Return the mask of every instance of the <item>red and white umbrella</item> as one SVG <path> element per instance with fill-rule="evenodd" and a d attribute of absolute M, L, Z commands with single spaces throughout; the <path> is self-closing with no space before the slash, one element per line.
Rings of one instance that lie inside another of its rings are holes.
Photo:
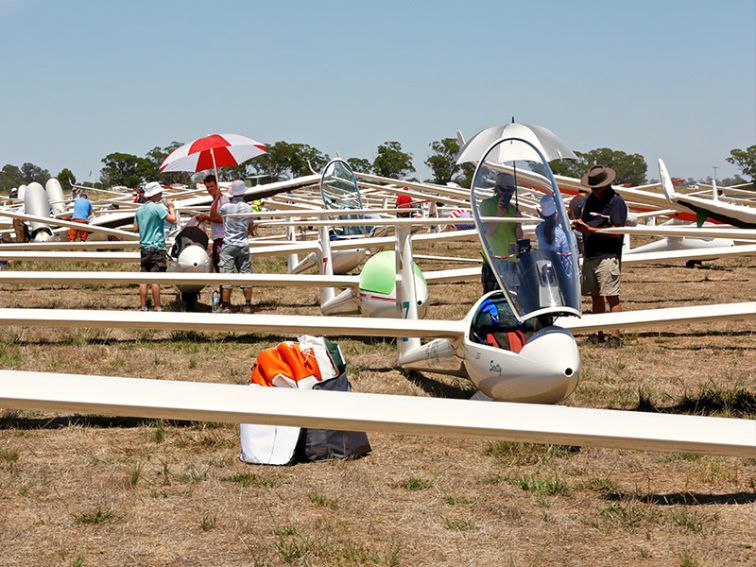
<path fill-rule="evenodd" d="M 254 157 L 267 153 L 265 145 L 253 139 L 236 134 L 213 134 L 198 139 L 193 142 L 183 145 L 172 152 L 165 159 L 159 168 L 160 172 L 185 171 L 196 172 L 211 169 L 215 170 L 217 176 L 217 167 L 225 167 L 236 166 Z"/>

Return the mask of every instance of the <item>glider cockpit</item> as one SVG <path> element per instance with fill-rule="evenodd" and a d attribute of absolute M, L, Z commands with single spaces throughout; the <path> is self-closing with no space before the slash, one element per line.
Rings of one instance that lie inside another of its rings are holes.
<path fill-rule="evenodd" d="M 518 321 L 522 322 L 535 317 L 552 319 L 564 315 L 581 316 L 579 270 L 577 244 L 556 182 L 545 158 L 535 146 L 524 140 L 512 138 L 500 140 L 492 145 L 480 161 L 472 183 L 471 200 L 474 219 L 481 240 L 483 255 Z"/>

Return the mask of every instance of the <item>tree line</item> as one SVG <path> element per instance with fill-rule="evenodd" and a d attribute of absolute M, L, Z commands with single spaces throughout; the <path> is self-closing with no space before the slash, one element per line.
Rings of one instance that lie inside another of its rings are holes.
<path fill-rule="evenodd" d="M 36 181 L 43 185 L 52 177 L 49 171 L 38 166 L 30 162 L 25 162 L 20 167 L 12 164 L 5 164 L 0 171 L 0 189 L 6 192 L 12 188 L 17 187 L 23 184 L 28 184 Z M 54 176 L 60 181 L 64 189 L 70 189 L 72 183 L 76 183 L 75 177 L 72 171 L 68 168 L 64 168 Z"/>
<path fill-rule="evenodd" d="M 219 175 L 227 179 L 261 176 L 266 183 L 312 174 L 312 170 L 319 171 L 331 160 L 329 155 L 308 144 L 278 141 L 266 146 L 269 152 L 237 167 L 219 168 Z M 146 182 L 156 180 L 165 184 L 190 183 L 197 178 L 196 174 L 185 172 L 160 173 L 159 168 L 164 159 L 183 143 L 174 141 L 164 147 L 156 146 L 142 156 L 121 152 L 110 153 L 101 160 L 103 165 L 97 186 L 115 186 L 136 187 Z M 586 152 L 575 152 L 579 160 L 556 160 L 549 163 L 555 174 L 579 178 L 593 165 L 599 164 L 611 167 L 617 172 L 616 184 L 642 185 L 647 182 L 647 165 L 643 156 L 607 148 L 597 148 Z M 399 141 L 387 141 L 378 146 L 373 159 L 351 157 L 346 159 L 355 171 L 398 179 L 420 179 L 411 176 L 416 173 L 412 154 L 404 151 Z M 464 187 L 470 187 L 474 170 L 474 164 L 456 165 L 455 158 L 460 149 L 456 138 L 449 137 L 430 142 L 429 151 L 424 163 L 432 171 L 432 178 L 425 180 L 440 184 L 454 182 Z M 44 184 L 51 176 L 50 172 L 28 161 L 20 166 L 6 164 L 0 171 L 0 189 L 7 192 L 10 188 L 36 181 Z M 740 169 L 742 174 L 750 178 L 752 183 L 756 183 L 756 144 L 745 149 L 733 149 L 726 160 Z M 70 169 L 65 168 L 55 175 L 66 190 L 77 180 Z M 748 182 L 743 177 L 737 176 L 719 181 L 720 185 L 734 185 Z"/>

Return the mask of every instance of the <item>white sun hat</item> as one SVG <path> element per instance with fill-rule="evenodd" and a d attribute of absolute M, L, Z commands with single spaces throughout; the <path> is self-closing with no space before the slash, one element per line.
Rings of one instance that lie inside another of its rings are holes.
<path fill-rule="evenodd" d="M 247 190 L 247 188 L 244 182 L 240 180 L 236 180 L 231 183 L 230 195 L 234 197 L 241 196 L 245 194 Z"/>
<path fill-rule="evenodd" d="M 159 182 L 154 182 L 147 183 L 144 188 L 144 197 L 148 199 L 154 197 L 154 196 L 162 193 L 163 189 Z"/>

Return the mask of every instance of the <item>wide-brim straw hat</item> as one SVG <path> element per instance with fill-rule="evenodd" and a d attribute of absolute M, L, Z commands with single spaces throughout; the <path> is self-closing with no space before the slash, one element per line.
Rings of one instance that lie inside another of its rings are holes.
<path fill-rule="evenodd" d="M 590 168 L 588 172 L 581 178 L 581 184 L 590 188 L 598 188 L 606 186 L 610 186 L 616 177 L 616 172 L 611 168 L 599 165 L 597 165 Z"/>

